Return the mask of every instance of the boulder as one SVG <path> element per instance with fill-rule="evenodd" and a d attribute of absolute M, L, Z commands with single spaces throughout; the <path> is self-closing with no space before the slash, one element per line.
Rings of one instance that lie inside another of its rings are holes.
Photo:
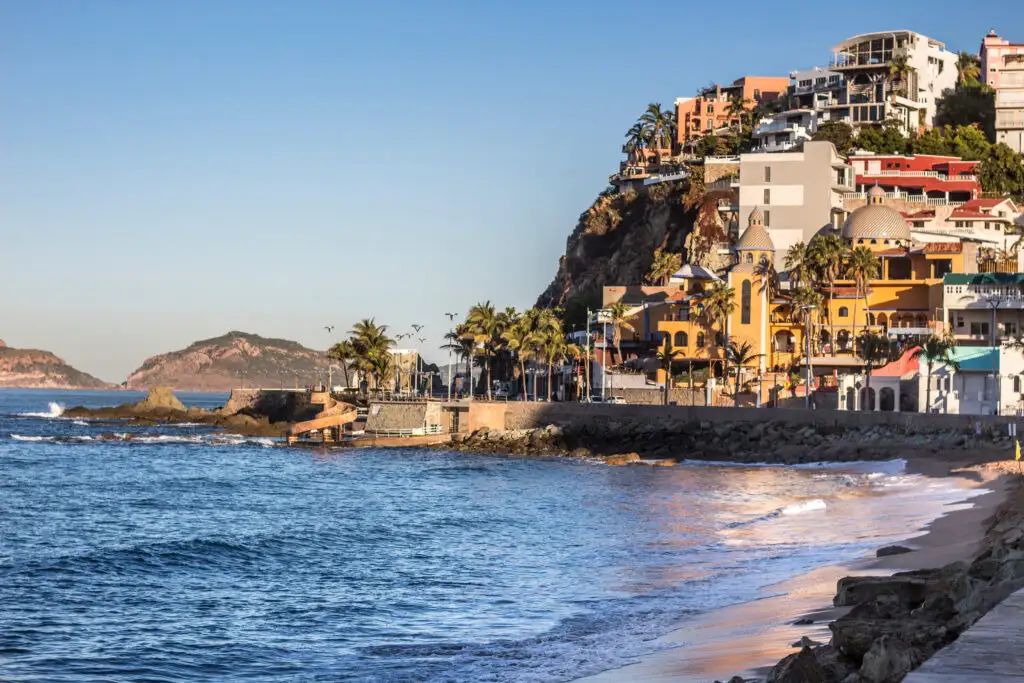
<path fill-rule="evenodd" d="M 628 453 L 606 456 L 601 459 L 608 465 L 618 466 L 627 465 L 633 462 L 639 461 L 641 459 L 638 453 L 632 452 L 633 453 Z"/>
<path fill-rule="evenodd" d="M 898 545 L 893 545 L 881 548 L 876 551 L 876 557 L 880 558 L 913 552 L 913 549 Z"/>
<path fill-rule="evenodd" d="M 135 403 L 133 407 L 140 412 L 149 412 L 161 410 L 167 410 L 185 412 L 186 408 L 174 394 L 170 387 L 162 386 L 158 386 L 150 389 L 149 393 L 145 399 L 139 402 Z"/>
<path fill-rule="evenodd" d="M 879 640 L 875 642 L 865 655 L 859 672 L 860 680 L 866 683 L 886 683 L 902 680 L 907 673 L 921 664 L 927 656 L 898 638 L 890 635 L 883 635 Z"/>
<path fill-rule="evenodd" d="M 928 588 L 928 581 L 922 577 L 897 574 L 889 577 L 843 577 L 838 582 L 836 595 L 833 602 L 836 607 L 851 606 L 867 603 L 880 596 L 895 596 L 901 604 L 909 608 L 920 604 L 925 599 Z"/>
<path fill-rule="evenodd" d="M 836 679 L 831 678 L 818 661 L 811 648 L 805 647 L 798 652 L 785 658 L 772 669 L 767 679 L 768 683 L 825 683 Z"/>

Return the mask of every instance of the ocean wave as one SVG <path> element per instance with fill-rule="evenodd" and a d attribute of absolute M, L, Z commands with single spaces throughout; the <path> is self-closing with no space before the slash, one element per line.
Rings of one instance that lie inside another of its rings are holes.
<path fill-rule="evenodd" d="M 803 501 L 799 503 L 795 503 L 784 507 L 779 511 L 781 515 L 797 515 L 815 511 L 827 509 L 827 504 L 824 500 L 818 499 Z"/>
<path fill-rule="evenodd" d="M 25 417 L 46 418 L 51 419 L 60 417 L 63 413 L 65 409 L 62 405 L 56 402 L 48 402 L 48 412 L 33 412 L 19 413 L 18 416 Z"/>
<path fill-rule="evenodd" d="M 88 426 L 88 422 L 81 420 L 75 420 L 71 423 L 76 426 Z"/>
<path fill-rule="evenodd" d="M 9 437 L 14 440 L 28 442 L 36 442 L 53 441 L 58 437 L 52 436 L 37 436 L 13 434 L 9 434 Z"/>

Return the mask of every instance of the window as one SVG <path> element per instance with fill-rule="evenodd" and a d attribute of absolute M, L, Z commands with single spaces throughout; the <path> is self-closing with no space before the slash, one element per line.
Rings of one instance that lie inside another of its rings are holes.
<path fill-rule="evenodd" d="M 724 347 L 724 338 L 722 332 L 715 332 L 715 345 L 718 347 Z"/>
<path fill-rule="evenodd" d="M 938 278 L 952 272 L 952 259 L 939 259 L 934 261 L 935 277 Z"/>
<path fill-rule="evenodd" d="M 695 343 L 696 348 L 703 348 L 705 345 L 705 336 L 703 332 L 698 332 L 696 339 L 696 345 Z"/>
<path fill-rule="evenodd" d="M 771 168 L 770 166 L 766 166 L 764 170 L 764 178 L 766 183 L 771 181 Z"/>
<path fill-rule="evenodd" d="M 805 88 L 810 87 L 812 82 L 811 79 L 800 80 L 799 85 L 801 88 Z"/>
<path fill-rule="evenodd" d="M 761 91 L 758 89 L 754 89 L 753 93 L 754 97 L 755 100 L 760 98 L 761 96 Z"/>
<path fill-rule="evenodd" d="M 707 125 L 706 127 L 709 131 L 713 129 L 714 125 L 714 121 L 710 119 L 707 121 Z"/>
<path fill-rule="evenodd" d="M 838 317 L 841 318 L 845 318 L 849 316 L 849 309 L 844 306 L 839 308 L 838 313 Z"/>
<path fill-rule="evenodd" d="M 765 211 L 763 212 L 764 216 L 764 220 L 763 223 L 766 228 L 770 227 L 770 211 Z"/>
<path fill-rule="evenodd" d="M 765 189 L 763 193 L 763 203 L 766 205 L 770 204 L 770 189 Z"/>
<path fill-rule="evenodd" d="M 674 346 L 679 347 L 684 347 L 688 346 L 688 337 L 687 333 L 683 331 L 675 332 L 674 341 Z"/>
<path fill-rule="evenodd" d="M 753 254 L 749 252 L 747 254 L 746 252 L 744 259 L 745 263 L 750 264 L 754 263 L 753 262 Z"/>
<path fill-rule="evenodd" d="M 750 324 L 751 320 L 751 284 L 750 280 L 744 280 L 741 286 L 741 324 Z"/>
<path fill-rule="evenodd" d="M 877 240 L 873 238 L 870 240 L 870 244 L 874 245 L 877 244 Z"/>
<path fill-rule="evenodd" d="M 1013 393 L 1021 393 L 1021 379 L 1020 375 L 1015 375 L 1013 378 Z"/>
<path fill-rule="evenodd" d="M 970 333 L 972 336 L 985 335 L 989 334 L 989 322 L 972 322 L 970 325 Z"/>
<path fill-rule="evenodd" d="M 1003 329 L 1004 335 L 1013 336 L 1017 334 L 1017 326 L 1015 322 L 1007 322 L 1003 324 Z"/>
<path fill-rule="evenodd" d="M 963 317 L 961 314 L 957 314 L 956 317 L 956 327 L 958 328 L 962 328 L 965 326 L 965 322 Z"/>

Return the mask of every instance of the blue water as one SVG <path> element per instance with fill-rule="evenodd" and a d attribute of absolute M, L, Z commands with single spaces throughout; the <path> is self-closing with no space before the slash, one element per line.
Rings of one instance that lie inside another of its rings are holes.
<path fill-rule="evenodd" d="M 895 465 L 808 469 L 692 466 L 615 468 L 584 460 L 509 458 L 425 450 L 315 451 L 274 446 L 270 440 L 218 435 L 205 426 L 139 427 L 64 419 L 47 405 L 113 405 L 136 397 L 124 392 L 40 392 L 0 390 L 0 680 L 39 681 L 564 681 L 630 662 L 651 649 L 650 640 L 682 624 L 694 613 L 761 596 L 758 588 L 812 568 L 856 556 L 911 532 L 963 494 L 942 484 L 903 476 Z M 220 406 L 224 396 L 181 395 L 187 405 Z"/>

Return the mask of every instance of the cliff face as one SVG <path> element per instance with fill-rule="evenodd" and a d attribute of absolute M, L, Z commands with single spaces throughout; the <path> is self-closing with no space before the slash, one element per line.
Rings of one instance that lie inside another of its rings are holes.
<path fill-rule="evenodd" d="M 50 352 L 32 349 L 17 349 L 8 347 L 0 340 L 0 387 L 17 388 L 76 389 L 104 389 L 113 388 L 111 385 L 76 369 L 70 366 L 62 359 Z"/>
<path fill-rule="evenodd" d="M 689 186 L 686 182 L 656 184 L 644 193 L 603 194 L 580 216 L 578 224 L 567 241 L 566 253 L 560 260 L 556 277 L 538 300 L 537 305 L 543 307 L 560 306 L 569 309 L 600 305 L 601 287 L 607 284 L 631 285 L 642 283 L 651 265 L 655 249 L 664 248 L 678 252 L 683 250 L 684 241 L 694 225 L 695 213 L 686 209 L 684 202 Z"/>
<path fill-rule="evenodd" d="M 198 341 L 183 349 L 149 358 L 128 377 L 128 389 L 146 389 L 159 385 L 170 386 L 179 391 L 199 391 L 222 392 L 238 387 L 244 381 L 245 386 L 271 388 L 281 386 L 292 387 L 297 380 L 301 386 L 316 381 L 315 371 L 326 369 L 326 357 L 324 353 L 307 348 L 293 341 L 268 338 L 241 332 L 230 332 L 220 337 Z"/>

